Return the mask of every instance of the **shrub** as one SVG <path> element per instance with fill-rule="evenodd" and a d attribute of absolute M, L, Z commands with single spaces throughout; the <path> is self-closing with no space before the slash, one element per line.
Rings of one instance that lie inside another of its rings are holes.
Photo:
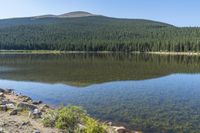
<path fill-rule="evenodd" d="M 52 111 L 48 113 L 43 119 L 43 121 L 42 121 L 44 126 L 47 127 L 55 127 L 55 123 L 57 118 L 57 111 Z"/>
<path fill-rule="evenodd" d="M 46 127 L 55 127 L 59 129 L 63 130 L 69 133 L 106 133 L 106 126 L 89 117 L 86 113 L 87 112 L 80 107 L 74 106 L 65 106 L 67 107 L 62 107 L 59 109 L 51 112 L 46 115 L 43 119 L 43 125 Z M 84 129 L 83 127 L 81 130 L 80 125 L 83 125 Z"/>
<path fill-rule="evenodd" d="M 82 108 L 74 106 L 68 106 L 66 107 L 62 107 L 62 108 L 58 110 L 57 117 L 55 124 L 55 126 L 59 129 L 67 130 L 70 131 L 74 131 L 77 127 L 78 129 L 78 124 L 81 123 L 82 118 L 86 115 L 85 111 Z"/>
<path fill-rule="evenodd" d="M 84 122 L 85 126 L 85 130 L 84 128 L 81 133 L 107 133 L 106 128 L 106 126 L 89 117 L 85 117 Z"/>

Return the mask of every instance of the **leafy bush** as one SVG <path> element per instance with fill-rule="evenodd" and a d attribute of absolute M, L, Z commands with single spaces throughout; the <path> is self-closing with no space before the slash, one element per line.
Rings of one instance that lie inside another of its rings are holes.
<path fill-rule="evenodd" d="M 69 131 L 73 131 L 78 128 L 78 124 L 82 122 L 82 118 L 86 115 L 86 113 L 82 108 L 74 106 L 69 106 L 67 107 L 62 107 L 62 108 L 58 110 L 56 122 L 55 121 L 55 126 L 59 129 L 67 130 Z"/>
<path fill-rule="evenodd" d="M 106 126 L 89 117 L 85 117 L 84 121 L 85 125 L 86 128 L 83 129 L 81 133 L 107 133 L 106 128 Z"/>
<path fill-rule="evenodd" d="M 55 127 L 59 129 L 61 129 L 70 133 L 106 133 L 106 126 L 89 117 L 86 113 L 87 112 L 80 107 L 74 106 L 68 106 L 66 107 L 61 107 L 60 109 L 53 111 L 49 112 L 43 119 L 43 125 L 46 127 Z M 80 125 L 82 125 L 83 128 L 81 129 Z"/>

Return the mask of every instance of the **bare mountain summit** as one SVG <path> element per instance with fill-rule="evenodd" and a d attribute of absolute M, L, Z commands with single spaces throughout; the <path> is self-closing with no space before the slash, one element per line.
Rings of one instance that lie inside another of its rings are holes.
<path fill-rule="evenodd" d="M 95 16 L 95 15 L 88 12 L 81 11 L 78 11 L 74 12 L 70 12 L 65 14 L 59 15 L 57 16 L 60 17 L 84 17 L 91 16 Z"/>
<path fill-rule="evenodd" d="M 59 15 L 50 15 L 52 14 L 39 16 L 33 17 L 36 18 L 70 18 L 81 17 L 96 16 L 98 16 L 93 14 L 92 14 L 88 12 L 80 11 L 74 11 L 76 12 L 71 12 Z"/>

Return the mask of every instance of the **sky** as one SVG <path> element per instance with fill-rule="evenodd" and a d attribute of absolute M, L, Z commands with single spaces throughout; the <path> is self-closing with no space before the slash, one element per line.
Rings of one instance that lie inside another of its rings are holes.
<path fill-rule="evenodd" d="M 200 9 L 200 0 L 0 0 L 0 19 L 6 18 L 34 16 L 48 14 L 61 14 L 73 11 L 86 11 L 95 14 L 103 15 L 111 17 L 124 18 L 132 18 L 147 19 L 159 21 L 169 23 L 178 26 L 200 26 L 200 15 L 199 17 Z"/>

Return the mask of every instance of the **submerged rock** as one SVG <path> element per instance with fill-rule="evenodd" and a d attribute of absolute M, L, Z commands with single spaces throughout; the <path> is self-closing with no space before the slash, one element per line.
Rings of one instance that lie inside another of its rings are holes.
<path fill-rule="evenodd" d="M 42 101 L 33 101 L 32 104 L 37 105 L 42 104 Z"/>
<path fill-rule="evenodd" d="M 118 133 L 128 133 L 128 132 L 125 127 L 122 126 L 120 127 L 113 126 L 113 129 Z"/>

